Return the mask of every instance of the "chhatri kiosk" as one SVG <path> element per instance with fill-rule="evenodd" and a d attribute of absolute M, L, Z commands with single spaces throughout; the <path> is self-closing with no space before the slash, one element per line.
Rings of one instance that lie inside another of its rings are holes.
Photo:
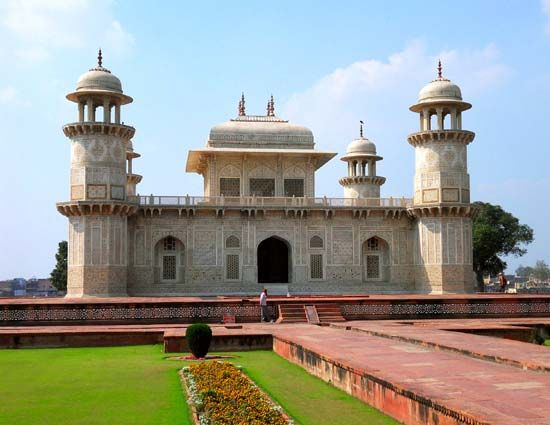
<path fill-rule="evenodd" d="M 266 115 L 247 115 L 243 94 L 236 117 L 211 129 L 205 147 L 189 151 L 186 170 L 202 175 L 205 184 L 202 196 L 138 196 L 136 186 L 143 178 L 133 172 L 133 160 L 139 157 L 132 144 L 135 129 L 121 122 L 122 108 L 133 100 L 123 92 L 120 80 L 102 65 L 101 52 L 97 65 L 79 78 L 76 90 L 66 97 L 77 104 L 77 121 L 62 127 L 71 144 L 70 200 L 57 204 L 58 211 L 69 218 L 68 297 L 152 296 L 257 294 L 264 285 L 273 285 L 290 294 L 440 293 L 461 293 L 473 291 L 471 215 L 475 212 L 470 203 L 466 148 L 475 134 L 462 129 L 462 112 L 472 106 L 463 101 L 459 87 L 443 77 L 439 67 L 438 77 L 421 90 L 417 103 L 409 108 L 420 115 L 420 129 L 407 137 L 415 150 L 414 198 L 380 198 L 380 189 L 386 179 L 376 174 L 376 163 L 381 160 L 374 143 L 363 136 L 362 126 L 359 138 L 351 142 L 341 159 L 347 164 L 339 181 L 344 190 L 343 198 L 333 199 L 315 193 L 315 172 L 337 153 L 316 150 L 312 131 L 276 116 L 273 98 L 268 101 Z"/>

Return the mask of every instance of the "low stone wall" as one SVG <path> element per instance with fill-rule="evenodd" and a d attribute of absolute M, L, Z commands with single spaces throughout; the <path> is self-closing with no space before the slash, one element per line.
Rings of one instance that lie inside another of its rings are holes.
<path fill-rule="evenodd" d="M 0 334 L 0 348 L 55 348 L 78 347 L 96 347 L 119 346 L 159 344 L 163 342 L 163 332 L 162 331 L 142 332 L 84 332 L 80 333 L 76 332 L 42 333 L 26 333 Z"/>
<path fill-rule="evenodd" d="M 213 352 L 263 350 L 271 350 L 273 345 L 272 334 L 241 334 L 239 335 L 214 335 L 211 344 L 209 351 Z M 189 352 L 188 345 L 183 333 L 177 333 L 166 331 L 164 338 L 164 353 L 174 353 Z"/>
<path fill-rule="evenodd" d="M 0 326 L 36 325 L 111 324 L 192 323 L 196 322 L 221 323 L 225 316 L 233 316 L 238 323 L 258 322 L 260 318 L 260 309 L 256 298 L 203 299 L 183 298 L 120 298 L 115 301 L 107 299 L 92 299 L 70 300 L 62 299 L 40 300 L 0 300 Z M 412 319 L 478 318 L 519 317 L 550 317 L 550 296 L 544 295 L 522 296 L 504 295 L 436 296 L 404 295 L 360 297 L 314 297 L 270 298 L 269 308 L 272 317 L 278 317 L 278 304 L 320 304 L 327 303 L 340 305 L 344 317 L 348 320 Z"/>
<path fill-rule="evenodd" d="M 419 396 L 413 392 L 395 387 L 394 385 L 361 370 L 357 370 L 307 349 L 295 343 L 275 335 L 273 341 L 273 350 L 282 357 L 304 368 L 310 373 L 339 388 L 404 423 L 415 425 L 457 425 L 461 424 L 478 425 L 486 424 L 465 413 L 452 410 L 427 398 Z"/>

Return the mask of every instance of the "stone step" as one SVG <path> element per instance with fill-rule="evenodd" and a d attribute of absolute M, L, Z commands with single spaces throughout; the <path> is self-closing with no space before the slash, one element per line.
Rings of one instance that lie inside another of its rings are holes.
<path fill-rule="evenodd" d="M 343 316 L 341 311 L 341 307 L 337 304 L 316 304 L 316 308 L 320 323 L 335 322 L 342 322 L 347 320 Z"/>
<path fill-rule="evenodd" d="M 307 323 L 307 319 L 304 307 L 304 305 L 298 304 L 279 304 L 278 308 L 279 310 L 279 318 L 277 319 L 277 323 Z"/>

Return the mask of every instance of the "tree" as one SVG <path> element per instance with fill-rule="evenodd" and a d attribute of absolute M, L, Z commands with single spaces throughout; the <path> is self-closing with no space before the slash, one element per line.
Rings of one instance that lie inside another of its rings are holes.
<path fill-rule="evenodd" d="M 58 247 L 58 251 L 55 256 L 56 260 L 56 266 L 52 271 L 50 275 L 50 279 L 53 286 L 59 290 L 66 290 L 67 286 L 67 260 L 68 246 L 67 241 L 60 241 Z"/>
<path fill-rule="evenodd" d="M 547 263 L 543 260 L 538 260 L 535 265 L 533 269 L 533 276 L 537 279 L 541 281 L 545 281 L 549 279 L 550 279 L 550 268 Z"/>
<path fill-rule="evenodd" d="M 525 267 L 521 265 L 516 269 L 515 274 L 520 277 L 528 278 L 532 275 L 534 270 L 533 267 L 527 266 L 525 266 Z"/>
<path fill-rule="evenodd" d="M 473 265 L 479 290 L 483 292 L 483 274 L 496 274 L 503 271 L 506 267 L 506 263 L 501 257 L 506 255 L 521 256 L 527 252 L 524 246 L 533 241 L 533 231 L 528 225 L 520 224 L 518 219 L 510 213 L 505 211 L 500 206 L 476 201 L 474 204 L 480 211 L 473 220 Z"/>

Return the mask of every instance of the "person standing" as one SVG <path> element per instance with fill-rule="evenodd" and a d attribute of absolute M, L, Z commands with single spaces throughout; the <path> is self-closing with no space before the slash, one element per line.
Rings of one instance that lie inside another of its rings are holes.
<path fill-rule="evenodd" d="M 270 322 L 270 320 L 267 303 L 267 290 L 268 289 L 264 288 L 260 295 L 261 318 L 261 322 Z"/>
<path fill-rule="evenodd" d="M 505 292 L 506 287 L 507 283 L 507 280 L 504 274 L 502 272 L 500 273 L 499 274 L 499 282 L 500 292 Z"/>

